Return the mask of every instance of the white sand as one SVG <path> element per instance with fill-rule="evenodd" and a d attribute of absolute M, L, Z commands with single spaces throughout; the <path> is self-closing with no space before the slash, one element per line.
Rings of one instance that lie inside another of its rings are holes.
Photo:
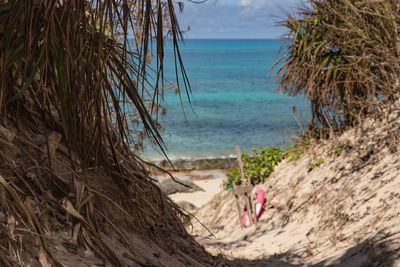
<path fill-rule="evenodd" d="M 200 186 L 204 191 L 200 191 L 189 193 L 177 193 L 169 195 L 170 198 L 176 202 L 185 201 L 191 203 L 199 208 L 211 200 L 216 194 L 222 190 L 223 183 L 227 170 L 217 169 L 213 169 L 209 170 L 203 170 L 185 171 L 175 172 L 171 174 L 177 179 L 185 181 L 185 180 L 189 180 L 193 181 L 196 185 Z M 163 174 L 156 177 L 159 182 L 161 182 L 166 179 L 167 179 L 171 176 Z"/>
<path fill-rule="evenodd" d="M 191 193 L 179 193 L 171 194 L 169 197 L 176 202 L 182 201 L 186 201 L 191 203 L 199 208 L 211 200 L 216 194 L 222 190 L 223 178 L 214 178 L 214 179 L 194 181 L 193 182 L 197 185 L 204 189 L 206 191 L 199 191 Z"/>

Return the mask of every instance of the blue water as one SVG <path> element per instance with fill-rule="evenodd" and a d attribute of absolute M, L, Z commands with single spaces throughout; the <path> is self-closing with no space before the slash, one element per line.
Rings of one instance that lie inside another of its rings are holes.
<path fill-rule="evenodd" d="M 250 152 L 253 147 L 259 147 L 267 145 L 284 145 L 290 143 L 294 140 L 289 138 L 292 134 L 287 128 L 298 132 L 300 127 L 291 114 L 291 108 L 295 104 L 297 112 L 301 112 L 305 118 L 309 119 L 309 104 L 303 97 L 289 97 L 276 92 L 277 86 L 273 73 L 268 71 L 276 59 L 281 44 L 281 40 L 186 40 L 181 47 L 182 56 L 192 89 L 192 109 L 188 103 L 186 96 L 182 93 L 185 114 L 182 109 L 179 97 L 170 90 L 166 92 L 164 105 L 168 112 L 166 116 L 160 118 L 160 123 L 165 129 L 162 135 L 166 145 L 168 156 L 173 159 L 190 157 L 195 158 L 228 156 L 235 153 L 234 146 L 237 142 L 243 152 Z M 171 44 L 166 46 L 166 65 L 165 76 L 170 82 L 175 82 L 175 72 L 173 62 L 173 52 Z M 154 147 L 147 145 L 143 155 L 149 158 L 158 159 L 164 158 Z M 302 125 L 307 124 L 299 118 Z"/>

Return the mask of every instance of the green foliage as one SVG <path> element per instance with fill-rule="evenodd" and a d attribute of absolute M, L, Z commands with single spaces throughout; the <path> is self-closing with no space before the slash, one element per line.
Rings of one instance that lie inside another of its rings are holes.
<path fill-rule="evenodd" d="M 275 165 L 281 161 L 286 155 L 286 150 L 282 149 L 278 146 L 274 146 L 270 147 L 266 146 L 267 147 L 262 147 L 259 153 L 257 152 L 256 148 L 253 148 L 253 155 L 251 158 L 248 154 L 242 153 L 242 159 L 244 171 L 245 179 L 250 178 L 251 182 L 254 184 L 262 182 L 265 182 L 266 179 L 274 170 Z M 240 184 L 240 172 L 238 167 L 236 167 L 227 174 L 227 189 L 232 187 L 234 181 L 236 184 Z"/>
<path fill-rule="evenodd" d="M 308 148 L 310 144 L 310 140 L 309 139 L 305 139 L 304 141 L 297 143 L 287 148 L 286 152 L 287 156 L 288 162 L 291 162 L 297 160 Z"/>
<path fill-rule="evenodd" d="M 340 156 L 342 152 L 342 150 L 340 147 L 335 150 L 335 154 L 338 156 Z"/>
<path fill-rule="evenodd" d="M 310 169 L 312 170 L 316 167 L 322 165 L 324 163 L 324 159 L 320 157 L 321 158 L 317 158 L 312 164 Z"/>
<path fill-rule="evenodd" d="M 245 179 L 249 177 L 252 183 L 254 184 L 262 182 L 265 182 L 266 178 L 274 171 L 274 167 L 281 161 L 286 158 L 290 162 L 297 160 L 303 153 L 307 151 L 311 143 L 309 139 L 305 139 L 290 146 L 285 149 L 283 149 L 278 146 L 274 146 L 270 147 L 266 146 L 261 148 L 260 153 L 257 152 L 256 148 L 253 148 L 253 156 L 251 157 L 247 154 L 242 153 L 242 159 L 244 171 Z M 238 166 L 226 174 L 227 179 L 226 184 L 226 189 L 229 189 L 233 187 L 233 181 L 235 181 L 235 184 L 240 185 L 240 172 Z"/>
<path fill-rule="evenodd" d="M 240 172 L 238 167 L 235 167 L 226 174 L 227 181 L 226 182 L 226 189 L 229 189 L 233 187 L 233 182 L 234 180 L 237 185 L 238 185 L 242 184 L 240 182 Z"/>

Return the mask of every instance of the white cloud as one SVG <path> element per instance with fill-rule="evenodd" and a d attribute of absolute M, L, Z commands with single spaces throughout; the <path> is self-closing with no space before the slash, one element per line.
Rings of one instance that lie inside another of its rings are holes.
<path fill-rule="evenodd" d="M 275 38 L 279 36 L 284 32 L 283 28 L 274 26 L 285 16 L 282 10 L 294 10 L 291 8 L 302 0 L 220 0 L 214 5 L 215 0 L 201 5 L 188 3 L 183 13 L 178 13 L 178 20 L 182 29 L 184 29 L 190 24 L 191 31 L 186 34 L 187 38 Z"/>
<path fill-rule="evenodd" d="M 248 6 L 253 2 L 250 0 L 240 0 L 239 5 L 240 6 Z"/>
<path fill-rule="evenodd" d="M 239 5 L 240 6 L 255 8 L 260 8 L 264 7 L 267 3 L 268 0 L 240 0 Z"/>

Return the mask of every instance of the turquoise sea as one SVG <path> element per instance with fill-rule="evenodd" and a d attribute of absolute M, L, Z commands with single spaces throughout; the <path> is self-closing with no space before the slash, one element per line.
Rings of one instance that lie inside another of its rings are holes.
<path fill-rule="evenodd" d="M 309 119 L 309 105 L 305 97 L 290 97 L 277 93 L 277 84 L 270 69 L 277 57 L 278 51 L 281 45 L 281 40 L 186 40 L 181 46 L 182 56 L 192 89 L 191 101 L 193 107 L 189 105 L 186 95 L 182 93 L 184 112 L 181 105 L 179 96 L 175 94 L 171 90 L 166 92 L 164 105 L 167 109 L 167 114 L 159 120 L 164 129 L 162 136 L 165 142 L 168 156 L 172 159 L 189 158 L 224 157 L 235 154 L 234 144 L 239 143 L 242 152 L 251 152 L 252 148 L 268 145 L 284 145 L 293 142 L 291 130 L 299 132 L 300 126 L 292 116 L 291 109 L 295 104 L 297 113 L 301 112 L 304 118 Z M 166 79 L 173 83 L 175 82 L 175 74 L 172 45 L 168 44 L 166 48 L 166 68 L 165 73 Z M 146 146 L 143 157 L 153 159 L 164 159 L 163 155 L 155 148 L 151 146 Z M 298 118 L 302 124 L 306 126 L 306 122 Z"/>

